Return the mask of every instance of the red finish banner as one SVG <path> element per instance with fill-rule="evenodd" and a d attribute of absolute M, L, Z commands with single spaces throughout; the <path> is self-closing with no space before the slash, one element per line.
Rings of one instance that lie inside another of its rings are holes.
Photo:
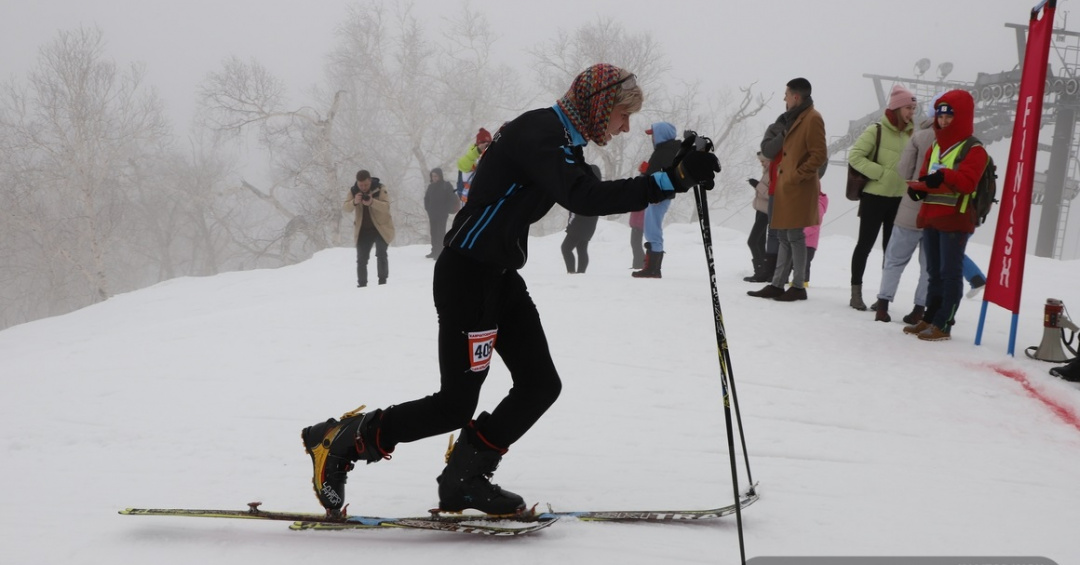
<path fill-rule="evenodd" d="M 1019 98 L 1009 158 L 1000 196 L 1000 206 L 984 299 L 1018 314 L 1020 307 L 1035 167 L 1044 96 L 1044 90 L 1056 1 L 1039 3 L 1031 13 L 1023 70 L 1018 94 Z"/>

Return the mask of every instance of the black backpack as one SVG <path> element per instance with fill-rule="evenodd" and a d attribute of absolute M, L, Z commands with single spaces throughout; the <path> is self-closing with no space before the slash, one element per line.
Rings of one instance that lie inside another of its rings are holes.
<path fill-rule="evenodd" d="M 976 227 L 981 226 L 985 221 L 994 203 L 998 202 L 996 195 L 997 188 L 996 183 L 996 165 L 988 153 L 986 166 L 969 201 L 970 207 L 974 214 L 974 222 Z M 972 136 L 964 141 L 957 156 L 957 164 L 964 159 L 971 147 L 984 145 L 976 137 Z"/>

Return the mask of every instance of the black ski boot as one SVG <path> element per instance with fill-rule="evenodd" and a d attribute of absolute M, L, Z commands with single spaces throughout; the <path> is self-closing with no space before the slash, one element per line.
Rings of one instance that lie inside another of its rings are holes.
<path fill-rule="evenodd" d="M 342 416 L 340 421 L 333 419 L 303 429 L 301 435 L 306 451 L 313 461 L 313 488 L 320 503 L 331 515 L 338 514 L 344 504 L 346 475 L 354 466 L 352 461 L 363 460 L 370 464 L 390 457 L 393 447 L 386 451 L 380 444 L 379 439 L 382 410 L 367 413 L 361 412 L 365 407 L 361 407 Z"/>
<path fill-rule="evenodd" d="M 460 512 L 469 508 L 493 515 L 512 515 L 525 511 L 525 504 L 522 497 L 491 483 L 491 479 L 506 450 L 493 445 L 486 441 L 477 429 L 477 421 L 473 420 L 463 430 L 448 454 L 446 466 L 438 478 L 439 506 L 441 511 Z M 482 413 L 478 419 L 482 421 L 488 417 L 488 413 Z"/>

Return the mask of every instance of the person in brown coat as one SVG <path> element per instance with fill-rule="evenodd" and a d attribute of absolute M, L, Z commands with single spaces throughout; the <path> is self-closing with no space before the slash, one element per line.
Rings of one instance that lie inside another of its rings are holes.
<path fill-rule="evenodd" d="M 357 275 L 358 287 L 366 287 L 368 280 L 367 268 L 372 247 L 375 247 L 377 264 L 378 284 L 385 284 L 388 276 L 388 268 L 387 247 L 394 237 L 395 231 L 390 211 L 390 200 L 387 189 L 377 178 L 373 178 L 367 170 L 361 170 L 357 172 L 355 184 L 351 187 L 342 209 L 347 213 L 354 212 L 354 240 L 357 250 Z"/>
<path fill-rule="evenodd" d="M 785 301 L 805 300 L 807 296 L 805 286 L 807 270 L 807 252 L 804 228 L 820 224 L 818 204 L 819 182 L 819 170 L 827 163 L 827 146 L 823 119 L 813 106 L 810 82 L 804 78 L 797 78 L 788 82 L 784 98 L 787 110 L 781 118 L 787 125 L 778 171 L 770 227 L 776 231 L 780 243 L 776 267 L 771 284 L 758 291 L 750 291 L 748 295 Z M 793 286 L 783 290 L 790 273 Z"/>

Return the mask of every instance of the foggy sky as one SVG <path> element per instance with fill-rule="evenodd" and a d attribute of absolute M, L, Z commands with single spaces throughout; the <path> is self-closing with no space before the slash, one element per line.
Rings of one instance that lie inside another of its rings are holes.
<path fill-rule="evenodd" d="M 870 81 L 862 73 L 910 76 L 915 61 L 926 56 L 936 65 L 947 60 L 956 66 L 951 79 L 974 80 L 976 73 L 1009 70 L 1017 64 L 1015 37 L 1005 22 L 1025 24 L 1034 0 L 968 0 L 887 2 L 859 0 L 772 0 L 676 0 L 669 2 L 634 0 L 547 0 L 541 3 L 500 0 L 474 0 L 473 7 L 482 11 L 501 37 L 496 45 L 500 57 L 520 70 L 524 85 L 531 80 L 526 49 L 553 38 L 559 29 L 569 30 L 602 16 L 615 18 L 629 32 L 650 31 L 664 46 L 672 68 L 670 81 L 702 83 L 706 88 L 731 89 L 757 82 L 758 88 L 775 96 L 761 119 L 764 125 L 782 110 L 782 87 L 792 77 L 805 76 L 813 82 L 815 103 L 825 118 L 829 137 L 844 134 L 848 120 L 865 114 L 877 105 Z M 302 103 L 305 89 L 322 79 L 323 56 L 334 43 L 335 28 L 352 2 L 344 0 L 293 1 L 277 0 L 188 0 L 182 3 L 129 0 L 0 0 L 0 78 L 21 77 L 35 62 L 38 48 L 55 38 L 57 30 L 96 25 L 103 30 L 111 58 L 121 64 L 140 61 L 147 65 L 147 79 L 165 100 L 176 132 L 185 134 L 195 105 L 195 86 L 229 56 L 253 57 L 289 84 L 294 103 Z M 436 30 L 446 30 L 445 15 L 461 7 L 455 0 L 417 0 L 414 12 Z M 1068 14 L 1072 0 L 1058 2 L 1059 26 Z M 1080 30 L 1080 22 L 1068 26 Z"/>

